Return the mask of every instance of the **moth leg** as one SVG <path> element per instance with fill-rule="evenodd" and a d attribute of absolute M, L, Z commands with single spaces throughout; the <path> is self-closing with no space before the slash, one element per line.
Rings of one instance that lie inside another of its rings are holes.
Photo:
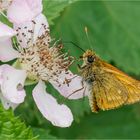
<path fill-rule="evenodd" d="M 82 69 L 80 65 L 78 64 L 77 63 L 78 69 L 82 70 L 80 69 Z"/>
<path fill-rule="evenodd" d="M 83 97 L 86 97 L 85 96 L 85 94 L 86 88 L 85 86 L 83 93 Z M 81 84 L 82 82 L 82 87 L 84 87 L 84 81 L 82 79 L 82 81 Z M 84 98 L 84 99 L 85 99 L 85 98 Z"/>
<path fill-rule="evenodd" d="M 84 87 L 85 89 L 84 84 L 82 80 L 81 84 L 82 82 L 82 87 L 76 90 L 67 96 L 66 98 L 68 98 L 77 92 L 84 89 L 83 95 L 85 95 L 85 91 Z"/>
<path fill-rule="evenodd" d="M 78 63 L 77 65 L 79 70 L 83 70 L 86 66 L 87 65 L 83 66 L 80 66 Z"/>
<path fill-rule="evenodd" d="M 84 81 L 88 82 L 88 84 L 92 84 L 95 80 L 95 75 L 94 74 L 89 76 L 85 78 L 84 77 Z"/>

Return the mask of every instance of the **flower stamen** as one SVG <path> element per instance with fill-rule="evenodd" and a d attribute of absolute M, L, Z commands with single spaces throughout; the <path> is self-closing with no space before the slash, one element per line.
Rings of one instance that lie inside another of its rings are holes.
<path fill-rule="evenodd" d="M 64 45 L 56 43 L 59 41 L 57 41 L 50 47 L 51 40 L 50 35 L 49 28 L 43 23 L 42 23 L 38 33 L 37 34 L 37 39 L 33 39 L 35 38 L 35 26 L 33 26 L 37 23 L 34 21 L 32 21 L 33 24 L 32 29 L 31 29 L 27 27 L 19 28 L 18 26 L 17 31 L 20 35 L 19 37 L 23 39 L 18 42 L 20 43 L 24 43 L 25 41 L 26 46 L 25 48 L 19 49 L 19 51 L 21 55 L 20 61 L 21 63 L 21 67 L 26 70 L 28 74 L 28 78 L 32 79 L 33 80 L 40 80 L 47 81 L 51 79 L 56 82 L 59 83 L 59 78 L 58 80 L 59 75 L 63 72 L 67 73 L 69 67 L 73 62 L 73 57 L 69 57 L 68 54 L 69 53 L 62 53 L 63 46 Z M 27 32 L 29 36 L 27 38 Z"/>

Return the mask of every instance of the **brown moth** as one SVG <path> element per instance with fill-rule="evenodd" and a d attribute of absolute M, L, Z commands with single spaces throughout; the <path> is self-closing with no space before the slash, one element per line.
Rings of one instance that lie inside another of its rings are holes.
<path fill-rule="evenodd" d="M 132 104 L 136 102 L 140 101 L 140 81 L 134 79 L 124 73 L 101 59 L 92 51 L 91 50 L 87 50 L 83 55 L 82 57 L 83 61 L 83 65 L 78 67 L 81 75 L 83 78 L 83 82 L 85 82 L 90 88 L 89 92 L 90 92 L 89 96 L 89 100 L 92 112 L 97 112 L 100 110 L 108 110 L 117 108 L 123 105 Z"/>

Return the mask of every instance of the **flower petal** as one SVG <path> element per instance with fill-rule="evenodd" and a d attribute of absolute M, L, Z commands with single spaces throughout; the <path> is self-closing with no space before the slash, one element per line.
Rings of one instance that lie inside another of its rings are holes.
<path fill-rule="evenodd" d="M 3 40 L 2 42 L 0 38 L 0 60 L 3 62 L 6 62 L 12 60 L 16 58 L 19 58 L 20 56 L 20 54 L 18 53 L 19 52 L 14 49 L 12 47 L 11 39 L 8 39 L 4 41 Z"/>
<path fill-rule="evenodd" d="M 34 87 L 33 93 L 33 97 L 35 101 L 38 108 L 45 118 L 49 120 L 53 125 L 61 127 L 66 127 L 70 126 L 73 120 L 73 118 L 72 114 L 70 110 L 67 106 L 62 104 L 63 105 L 59 105 L 54 97 L 49 94 L 45 91 L 45 83 L 41 81 L 39 81 L 39 82 L 35 88 Z"/>
<path fill-rule="evenodd" d="M 32 20 L 33 18 L 42 12 L 42 0 L 13 0 L 13 1 L 9 8 L 8 7 L 7 15 L 9 19 L 11 22 L 19 24 L 23 22 Z"/>
<path fill-rule="evenodd" d="M 3 41 L 8 39 L 15 35 L 16 33 L 13 29 L 6 25 L 1 22 L 0 23 L 0 40 L 4 40 Z"/>
<path fill-rule="evenodd" d="M 23 88 L 25 80 L 27 75 L 25 70 L 18 70 L 10 66 L 5 64 L 5 65 L 0 66 L 0 80 L 1 90 L 3 97 L 7 99 L 9 101 L 13 103 L 18 104 L 23 102 L 26 94 L 25 95 L 25 90 Z"/>
<path fill-rule="evenodd" d="M 18 52 L 12 48 L 12 46 L 11 37 L 15 35 L 16 33 L 13 29 L 4 24 L 0 22 L 0 60 L 4 62 L 9 61 L 16 58 L 20 56 Z"/>
<path fill-rule="evenodd" d="M 88 95 L 89 93 L 89 88 L 87 84 L 83 83 L 83 86 L 82 83 L 82 77 L 81 77 L 77 75 L 72 74 L 69 70 L 68 73 L 63 72 L 59 75 L 58 80 L 58 82 L 53 81 L 51 80 L 49 81 L 54 87 L 56 89 L 60 92 L 60 94 L 69 99 L 76 99 L 83 98 L 83 97 Z"/>
<path fill-rule="evenodd" d="M 14 103 L 13 103 L 8 100 L 3 96 L 1 92 L 0 93 L 0 99 L 2 103 L 3 106 L 6 110 L 10 108 L 10 106 L 13 110 L 19 105 Z"/>
<path fill-rule="evenodd" d="M 49 25 L 46 18 L 43 14 L 38 15 L 35 19 L 34 19 L 31 21 L 20 24 L 14 24 L 14 28 L 18 33 L 18 34 L 17 38 L 19 42 L 21 47 L 25 48 L 25 47 L 29 46 L 29 41 L 32 44 L 36 42 L 37 38 L 41 36 L 41 35 L 45 33 L 46 29 L 50 26 Z M 49 29 L 48 30 L 49 32 Z"/>

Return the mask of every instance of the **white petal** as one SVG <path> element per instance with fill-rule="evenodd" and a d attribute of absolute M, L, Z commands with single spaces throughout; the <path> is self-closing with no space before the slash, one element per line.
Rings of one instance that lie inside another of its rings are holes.
<path fill-rule="evenodd" d="M 4 40 L 3 41 L 8 39 L 15 35 L 16 33 L 13 29 L 6 25 L 1 22 L 0 23 L 0 40 Z"/>
<path fill-rule="evenodd" d="M 73 118 L 72 114 L 70 110 L 67 106 L 62 104 L 63 105 L 59 105 L 54 97 L 49 94 L 45 91 L 45 83 L 41 81 L 39 81 L 38 85 L 34 88 L 33 93 L 33 97 L 35 101 L 38 108 L 45 118 L 49 120 L 53 125 L 61 127 L 69 127 L 71 124 L 73 120 Z"/>
<path fill-rule="evenodd" d="M 21 55 L 17 52 L 19 51 L 17 51 L 14 49 L 13 49 L 11 41 L 11 39 L 9 39 L 2 41 L 0 38 L 0 59 L 2 62 L 6 62 L 12 60 L 16 58 L 19 58 L 20 56 Z"/>
<path fill-rule="evenodd" d="M 9 61 L 18 57 L 19 57 L 19 53 L 15 50 L 14 50 L 12 46 L 11 37 L 15 35 L 16 33 L 13 29 L 4 24 L 0 22 L 0 60 L 4 62 Z"/>
<path fill-rule="evenodd" d="M 42 14 L 41 14 L 39 15 L 32 21 L 27 22 L 20 24 L 14 24 L 14 29 L 17 30 L 18 34 L 17 38 L 21 46 L 21 47 L 25 47 L 29 46 L 27 45 L 30 39 L 31 39 L 31 44 L 35 43 L 35 42 L 37 38 L 38 37 L 45 33 L 46 29 L 45 30 L 44 27 L 45 25 L 45 28 L 48 28 L 49 27 L 46 17 Z"/>
<path fill-rule="evenodd" d="M 9 101 L 13 103 L 18 104 L 23 102 L 26 94 L 25 95 L 25 90 L 23 89 L 25 80 L 27 75 L 25 70 L 18 70 L 10 66 L 5 64 L 5 65 L 0 66 L 0 82 L 2 95 Z"/>
<path fill-rule="evenodd" d="M 60 92 L 60 94 L 69 99 L 76 99 L 83 98 L 83 97 L 88 95 L 89 93 L 89 88 L 87 84 L 83 83 L 83 86 L 82 83 L 82 77 L 73 74 L 69 71 L 67 75 L 65 72 L 63 72 L 61 73 L 58 78 L 59 83 L 56 82 L 51 80 L 49 81 L 54 87 L 56 89 Z M 67 84 L 66 81 L 69 80 L 71 81 Z"/>
<path fill-rule="evenodd" d="M 36 16 L 41 13 L 42 9 L 42 0 L 13 0 L 12 4 L 11 5 L 8 9 L 7 13 L 8 17 L 11 22 L 19 24 L 25 22 L 25 21 L 29 21 L 33 19 Z"/>
<path fill-rule="evenodd" d="M 11 102 L 5 98 L 1 92 L 0 93 L 0 99 L 2 103 L 3 106 L 6 110 L 10 108 L 10 106 L 13 110 L 20 104 L 16 104 Z"/>

